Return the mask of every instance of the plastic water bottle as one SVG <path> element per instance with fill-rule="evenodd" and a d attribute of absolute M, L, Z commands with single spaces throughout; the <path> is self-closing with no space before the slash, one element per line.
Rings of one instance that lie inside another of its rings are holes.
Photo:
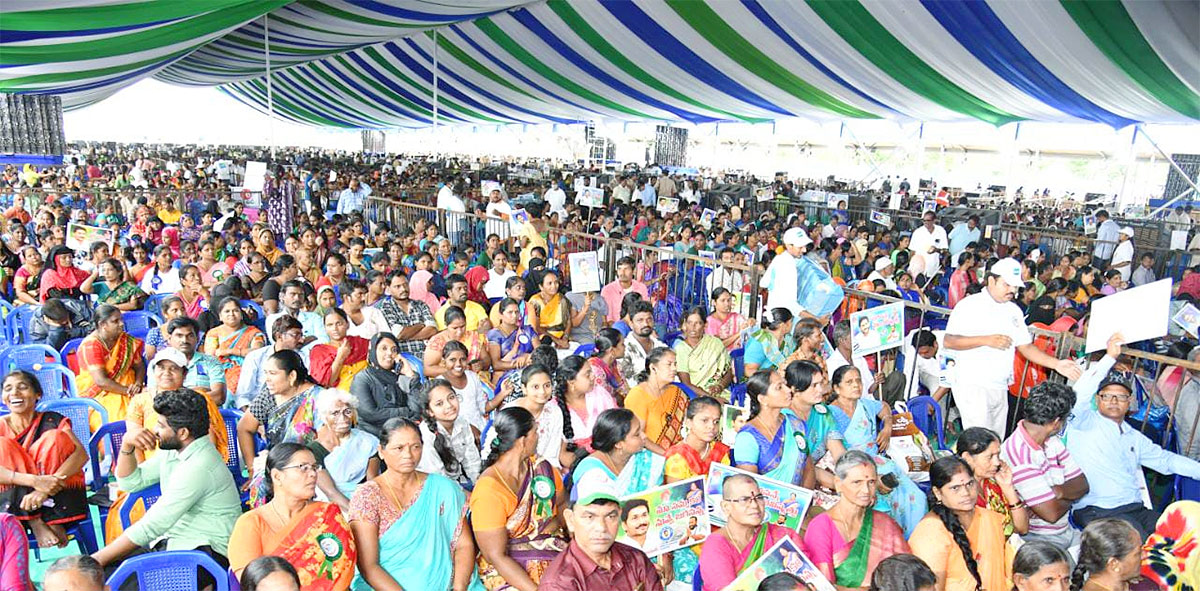
<path fill-rule="evenodd" d="M 818 317 L 827 316 L 837 309 L 841 304 L 844 298 L 844 292 L 829 274 L 807 257 L 798 257 L 797 262 L 797 285 L 798 303 L 808 312 Z"/>

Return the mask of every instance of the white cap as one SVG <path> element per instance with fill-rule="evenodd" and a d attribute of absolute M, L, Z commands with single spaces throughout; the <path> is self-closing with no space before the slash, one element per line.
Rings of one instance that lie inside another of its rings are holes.
<path fill-rule="evenodd" d="M 187 369 L 188 363 L 184 355 L 177 349 L 167 347 L 158 350 L 150 365 L 151 370 L 161 361 L 171 361 L 181 368 Z"/>
<path fill-rule="evenodd" d="M 874 264 L 874 269 L 877 271 L 882 271 L 885 269 L 893 266 L 893 262 L 888 256 L 882 256 L 877 258 Z"/>
<path fill-rule="evenodd" d="M 1042 254 L 1039 248 L 1034 248 L 1028 253 L 1027 258 L 1035 262 L 1041 262 Z"/>
<path fill-rule="evenodd" d="M 812 241 L 802 229 L 798 228 L 792 228 L 783 233 L 783 242 L 785 246 L 805 247 L 811 245 Z"/>
<path fill-rule="evenodd" d="M 1130 227 L 1123 227 L 1119 233 L 1128 236 L 1132 239 L 1135 235 L 1135 231 Z"/>
<path fill-rule="evenodd" d="M 1021 264 L 1013 258 L 1009 257 L 1000 260 L 994 263 L 989 273 L 1000 277 L 1004 282 L 1013 287 L 1018 288 L 1022 288 L 1026 286 L 1021 277 Z"/>

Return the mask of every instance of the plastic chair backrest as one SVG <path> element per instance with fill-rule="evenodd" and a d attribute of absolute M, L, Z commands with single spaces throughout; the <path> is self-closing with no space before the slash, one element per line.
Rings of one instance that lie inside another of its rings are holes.
<path fill-rule="evenodd" d="M 220 409 L 227 436 L 227 448 L 229 452 L 229 458 L 227 465 L 233 475 L 235 482 L 240 488 L 246 479 L 243 475 L 240 453 L 240 449 L 238 445 L 237 428 L 238 423 L 243 416 L 243 412 L 233 409 Z"/>
<path fill-rule="evenodd" d="M 669 385 L 677 387 L 690 399 L 694 399 L 696 397 L 696 393 L 690 388 L 681 382 L 676 381 Z"/>
<path fill-rule="evenodd" d="M 75 375 L 69 368 L 59 363 L 47 363 L 43 364 L 37 364 L 26 370 L 36 376 L 43 390 L 43 400 L 48 400 L 77 397 L 75 382 Z"/>
<path fill-rule="evenodd" d="M 91 487 L 93 491 L 101 491 L 105 484 L 105 479 L 101 477 L 103 473 L 100 461 L 100 445 L 106 444 L 106 452 L 110 461 L 110 465 L 115 465 L 117 454 L 126 431 L 126 421 L 121 421 L 103 424 L 92 436 L 88 444 L 88 453 L 92 472 L 94 476 Z"/>
<path fill-rule="evenodd" d="M 0 368 L 6 373 L 14 369 L 29 369 L 37 365 L 52 363 L 62 364 L 61 354 L 56 350 L 48 345 L 40 344 L 23 344 L 11 347 L 0 353 Z"/>
<path fill-rule="evenodd" d="M 148 297 L 143 308 L 145 312 L 155 315 L 161 320 L 163 319 L 161 307 L 163 301 L 173 295 L 164 293 L 162 294 L 155 294 Z"/>
<path fill-rule="evenodd" d="M 63 399 L 41 401 L 36 408 L 40 411 L 53 411 L 71 420 L 72 431 L 80 442 L 90 442 L 92 435 L 90 424 L 90 412 L 96 412 L 100 417 L 100 424 L 109 423 L 107 410 L 96 401 L 90 398 L 61 398 Z M 90 472 L 90 465 L 87 470 Z"/>
<path fill-rule="evenodd" d="M 744 362 L 745 351 L 744 347 L 740 347 L 730 352 L 731 357 L 734 363 L 735 379 L 736 382 L 741 382 L 745 380 L 745 360 Z"/>
<path fill-rule="evenodd" d="M 151 313 L 143 311 L 131 311 L 122 313 L 122 318 L 125 324 L 125 331 L 132 333 L 136 331 L 143 333 L 147 332 L 151 329 L 160 325 L 162 321 L 159 317 Z"/>
<path fill-rule="evenodd" d="M 251 300 L 239 300 L 239 307 L 253 310 L 256 316 L 255 320 L 250 323 L 264 332 L 267 332 L 266 321 L 266 315 L 265 311 L 258 303 Z"/>
<path fill-rule="evenodd" d="M 1200 480 L 1194 479 L 1179 475 L 1176 475 L 1175 482 L 1175 501 L 1181 500 L 1200 501 Z"/>
<path fill-rule="evenodd" d="M 941 406 L 932 396 L 917 396 L 907 400 L 907 408 L 913 418 L 913 423 L 920 430 L 932 441 L 936 441 L 940 449 L 946 449 L 942 411 Z M 935 424 L 930 425 L 929 410 L 933 410 Z M 936 429 L 936 440 L 934 437 L 933 429 Z"/>
<path fill-rule="evenodd" d="M 84 338 L 76 338 L 68 341 L 64 344 L 60 350 L 60 357 L 63 363 L 73 372 L 78 373 L 79 365 L 76 352 Z"/>
<path fill-rule="evenodd" d="M 596 347 L 594 343 L 584 343 L 586 344 L 581 344 L 574 350 L 573 354 L 584 357 L 590 357 L 594 352 Z"/>
<path fill-rule="evenodd" d="M 137 556 L 124 561 L 109 578 L 107 583 L 110 588 L 118 590 L 129 577 L 135 577 L 138 583 L 137 588 L 155 591 L 193 591 L 199 588 L 198 569 L 203 568 L 215 581 L 215 591 L 229 591 L 229 576 L 227 571 L 206 554 L 193 550 L 175 551 L 153 552 Z"/>
<path fill-rule="evenodd" d="M 415 354 L 407 352 L 400 353 L 403 358 L 413 365 L 419 378 L 419 381 L 424 381 L 426 378 L 423 372 L 423 359 Z"/>
<path fill-rule="evenodd" d="M 150 486 L 130 494 L 120 508 L 118 515 L 123 529 L 128 529 L 132 524 L 132 520 L 131 513 L 138 500 L 142 501 L 145 510 L 149 510 L 157 501 L 161 496 L 161 488 L 159 484 L 154 484 Z"/>
<path fill-rule="evenodd" d="M 29 334 L 30 323 L 35 313 L 42 308 L 41 306 L 25 305 L 16 308 L 9 314 L 5 318 L 5 334 L 8 341 L 13 344 L 17 344 L 24 343 Z"/>

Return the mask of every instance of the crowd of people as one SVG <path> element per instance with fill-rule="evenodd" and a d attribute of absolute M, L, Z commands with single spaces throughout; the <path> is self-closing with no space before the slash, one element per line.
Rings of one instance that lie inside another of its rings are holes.
<path fill-rule="evenodd" d="M 58 348 L 77 338 L 75 388 L 126 425 L 124 439 L 106 455 L 117 488 L 98 553 L 61 559 L 46 572 L 44 589 L 99 589 L 104 576 L 130 557 L 156 551 L 199 550 L 241 579 L 243 589 L 602 589 L 725 588 L 785 538 L 801 550 L 824 579 L 840 588 L 891 590 L 1123 590 L 1141 576 L 1165 586 L 1196 585 L 1196 556 L 1186 554 L 1200 511 L 1196 502 L 1155 505 L 1143 469 L 1200 480 L 1200 447 L 1187 420 L 1174 421 L 1180 453 L 1165 450 L 1129 422 L 1144 368 L 1124 353 L 1120 334 L 1091 359 L 1058 359 L 1027 327 L 1085 335 L 1092 301 L 1155 280 L 1152 259 L 1136 258 L 1132 232 L 1097 211 L 1100 239 L 1091 250 L 1052 253 L 984 238 L 976 216 L 946 229 L 931 210 L 910 233 L 851 221 L 845 210 L 752 214 L 734 206 L 704 220 L 703 184 L 661 171 L 614 174 L 603 207 L 584 208 L 569 199 L 570 178 L 505 182 L 482 196 L 480 177 L 424 161 L 282 151 L 256 208 L 229 191 L 246 156 L 193 148 L 162 155 L 106 150 L 53 170 L 4 170 L 10 205 L 0 264 L 11 304 L 35 308 L 26 341 Z M 0 422 L 0 591 L 29 590 L 26 531 L 42 548 L 67 545 L 67 530 L 90 513 L 82 469 L 89 456 L 64 416 L 37 406 L 44 393 L 35 375 L 15 369 L 0 386 L 7 413 Z M 796 284 L 800 258 L 810 261 L 835 283 L 885 297 L 952 308 L 943 328 L 931 330 L 920 313 L 906 315 L 903 355 L 857 355 L 848 316 L 859 296 L 824 315 L 806 310 Z M 691 546 L 660 554 L 651 543 L 649 507 L 627 499 L 657 486 L 705 476 L 719 463 L 735 468 L 712 501 L 727 519 Z M 952 428 L 951 446 L 918 467 L 889 455 L 898 403 L 918 395 L 932 395 Z M 588 236 L 711 258 L 712 271 L 686 288 L 674 260 L 627 246 L 598 290 L 577 290 L 568 258 Z M 799 529 L 766 522 L 766 480 L 815 491 L 813 506 Z M 406 201 L 421 195 L 449 214 L 444 229 L 422 216 L 387 224 L 363 212 L 371 195 Z M 1180 418 L 1200 406 L 1200 376 L 1179 370 L 1158 379 Z M 139 491 L 157 484 L 162 496 L 124 529 L 117 510 Z M 116 240 L 70 248 L 67 222 L 115 229 Z M 763 579 L 758 589 L 820 589 L 812 571 Z M 164 322 L 135 337 L 122 318 L 152 302 Z M 1175 285 L 1180 305 L 1200 296 L 1200 272 Z M 729 406 L 741 406 L 736 433 L 721 433 Z M 1176 357 L 1194 362 L 1200 354 L 1176 334 Z M 523 222 L 514 221 L 514 197 L 529 192 Z M 659 197 L 680 198 L 679 212 L 660 212 Z M 241 412 L 231 440 L 221 410 Z M 1015 360 L 1036 367 L 1014 386 Z"/>

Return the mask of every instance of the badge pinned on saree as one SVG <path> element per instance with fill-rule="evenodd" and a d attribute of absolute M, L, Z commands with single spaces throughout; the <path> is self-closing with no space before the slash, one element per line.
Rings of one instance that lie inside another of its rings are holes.
<path fill-rule="evenodd" d="M 527 344 L 529 344 L 530 341 L 528 335 L 524 333 L 523 333 L 518 336 L 518 342 L 522 344 L 522 345 Z"/>
<path fill-rule="evenodd" d="M 327 532 L 316 536 L 316 542 L 318 547 L 325 558 L 320 565 L 317 572 L 317 577 L 324 577 L 330 580 L 334 580 L 334 561 L 342 557 L 343 553 L 343 545 L 341 540 L 337 536 L 332 533 Z"/>
<path fill-rule="evenodd" d="M 551 500 L 555 493 L 555 488 L 552 480 L 548 476 L 542 475 L 538 475 L 533 478 L 531 484 L 531 488 L 535 501 L 535 513 L 540 518 L 550 516 L 552 511 Z"/>
<path fill-rule="evenodd" d="M 801 452 L 807 452 L 807 445 L 806 440 L 803 434 L 797 433 L 794 437 L 797 447 Z"/>

